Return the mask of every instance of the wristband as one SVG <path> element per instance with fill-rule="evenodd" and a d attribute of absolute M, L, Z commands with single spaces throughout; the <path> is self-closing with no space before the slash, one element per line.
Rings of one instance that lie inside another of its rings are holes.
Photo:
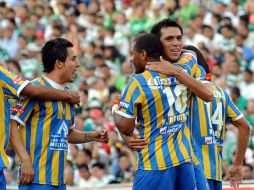
<path fill-rule="evenodd" d="M 118 106 L 120 106 L 118 104 L 114 104 L 112 107 L 112 113 L 113 115 L 115 111 L 118 110 Z"/>
<path fill-rule="evenodd" d="M 111 111 L 112 109 L 112 113 L 113 115 L 115 111 L 118 110 L 120 102 L 120 100 L 116 99 L 114 101 L 114 106 L 113 104 Z"/>

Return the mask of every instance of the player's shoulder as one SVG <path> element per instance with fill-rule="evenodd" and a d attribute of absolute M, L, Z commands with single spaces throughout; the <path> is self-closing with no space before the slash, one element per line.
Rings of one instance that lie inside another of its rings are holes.
<path fill-rule="evenodd" d="M 42 77 L 43 76 L 38 76 L 40 77 L 37 77 L 30 82 L 33 84 L 39 86 L 44 85 L 44 81 Z"/>
<path fill-rule="evenodd" d="M 183 49 L 181 54 L 180 59 L 184 59 L 188 61 L 193 61 L 191 60 L 197 61 L 197 56 L 195 52 L 190 50 L 187 50 Z"/>

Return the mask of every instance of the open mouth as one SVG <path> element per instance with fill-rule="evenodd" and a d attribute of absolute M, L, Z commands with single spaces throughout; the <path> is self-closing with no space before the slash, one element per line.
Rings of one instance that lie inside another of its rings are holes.
<path fill-rule="evenodd" d="M 171 50 L 171 52 L 175 53 L 179 53 L 181 51 L 178 49 L 173 49 L 175 50 Z"/>

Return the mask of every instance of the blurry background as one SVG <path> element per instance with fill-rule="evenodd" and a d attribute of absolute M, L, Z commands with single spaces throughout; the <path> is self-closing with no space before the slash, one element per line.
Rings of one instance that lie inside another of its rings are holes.
<path fill-rule="evenodd" d="M 65 37 L 73 43 L 78 54 L 81 65 L 78 76 L 71 88 L 80 92 L 82 100 L 82 106 L 76 109 L 76 114 L 75 118 L 76 126 L 79 130 L 89 131 L 101 129 L 108 129 L 110 137 L 110 144 L 88 143 L 81 145 L 69 145 L 68 160 L 65 171 L 66 184 L 70 186 L 87 187 L 103 187 L 109 184 L 123 184 L 132 182 L 135 169 L 135 163 L 136 155 L 124 144 L 116 131 L 108 108 L 110 100 L 115 93 L 122 91 L 133 70 L 128 60 L 130 39 L 137 34 L 144 31 L 149 32 L 154 23 L 166 17 L 176 19 L 184 27 L 184 43 L 194 45 L 199 47 L 206 59 L 212 72 L 213 80 L 230 93 L 233 100 L 240 110 L 245 114 L 250 125 L 254 125 L 254 79 L 253 75 L 254 67 L 254 0 L 249 0 L 102 0 L 0 0 L 0 64 L 19 75 L 31 80 L 42 72 L 40 53 L 41 48 L 47 40 L 58 37 Z M 237 129 L 229 125 L 227 129 L 224 147 L 224 173 L 231 164 L 236 145 L 236 135 Z M 5 172 L 8 185 L 16 185 L 16 177 L 18 165 L 18 159 L 13 150 L 9 147 L 8 151 L 10 165 Z M 253 179 L 254 158 L 253 157 L 254 137 L 252 132 L 249 146 L 245 158 L 244 169 L 244 179 Z"/>

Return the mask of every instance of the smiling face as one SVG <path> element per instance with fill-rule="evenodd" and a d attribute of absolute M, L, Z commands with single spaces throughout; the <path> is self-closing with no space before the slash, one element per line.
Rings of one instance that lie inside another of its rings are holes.
<path fill-rule="evenodd" d="M 182 49 L 183 47 L 183 43 L 181 30 L 177 27 L 163 27 L 165 28 L 161 28 L 161 33 L 160 40 L 162 44 L 163 48 L 163 50 L 164 58 L 170 61 L 174 62 L 178 60 L 181 54 Z"/>
<path fill-rule="evenodd" d="M 71 47 L 72 48 L 67 48 L 67 56 L 66 60 L 62 69 L 62 79 L 64 83 L 69 82 L 73 82 L 75 78 L 77 75 L 77 69 L 79 68 L 80 64 L 80 63 L 77 58 L 77 56 L 73 48 Z"/>

